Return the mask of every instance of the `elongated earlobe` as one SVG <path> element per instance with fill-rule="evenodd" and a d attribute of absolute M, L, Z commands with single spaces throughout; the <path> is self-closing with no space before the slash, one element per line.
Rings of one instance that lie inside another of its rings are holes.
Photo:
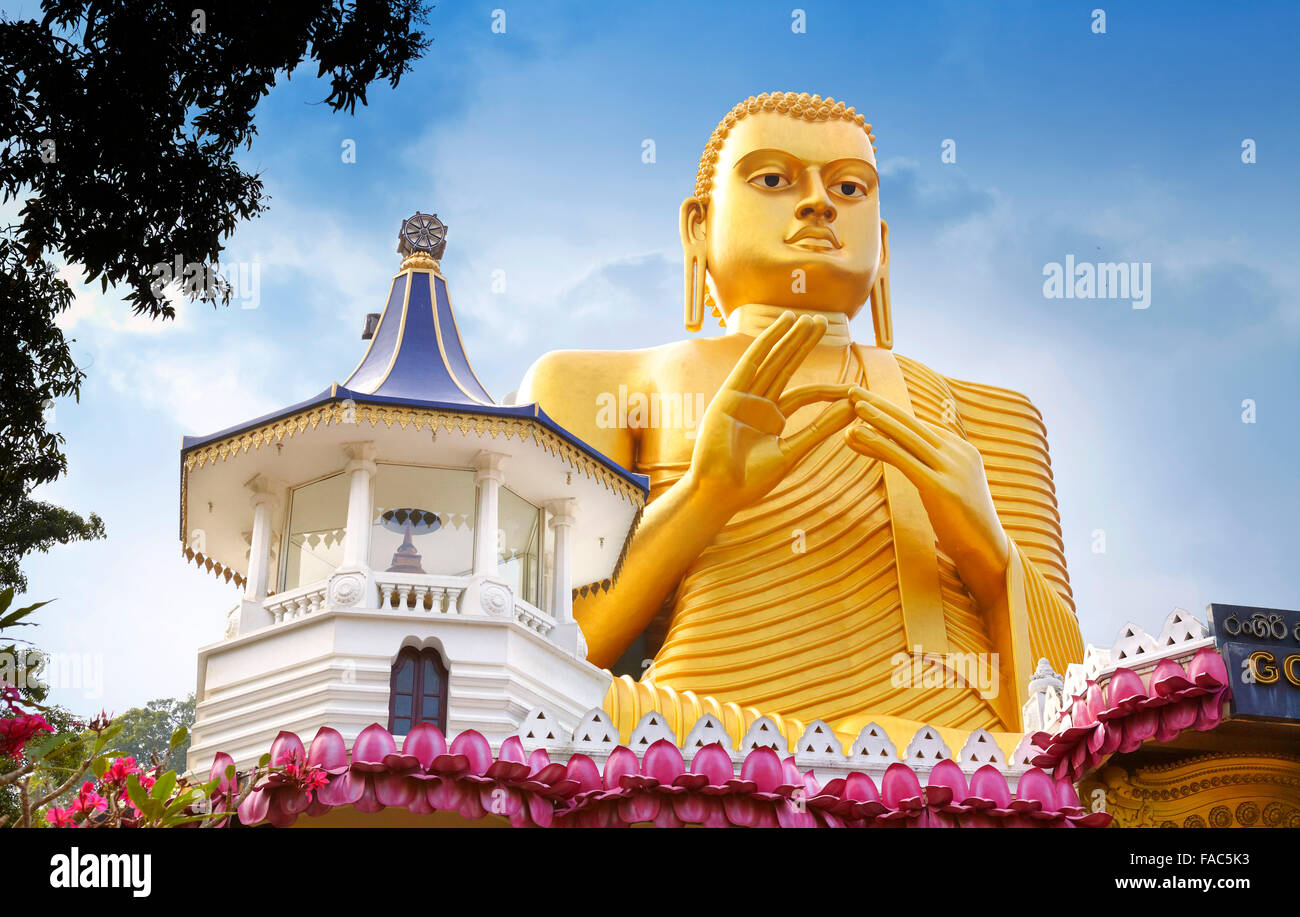
<path fill-rule="evenodd" d="M 684 267 L 684 321 L 687 331 L 696 332 L 702 329 L 706 306 L 707 248 L 703 233 L 704 209 L 697 198 L 687 198 L 682 204 L 680 216 L 680 232 L 683 249 Z"/>
<path fill-rule="evenodd" d="M 875 282 L 870 293 L 869 298 L 876 342 L 876 346 L 885 349 L 892 349 L 893 343 L 892 317 L 890 305 L 888 231 L 887 223 L 881 219 L 881 236 L 882 244 L 881 265 Z"/>
<path fill-rule="evenodd" d="M 684 317 L 686 330 L 696 332 L 702 329 L 705 307 L 703 286 L 704 288 L 705 267 L 699 258 L 693 257 L 688 253 L 684 257 L 685 265 Z"/>

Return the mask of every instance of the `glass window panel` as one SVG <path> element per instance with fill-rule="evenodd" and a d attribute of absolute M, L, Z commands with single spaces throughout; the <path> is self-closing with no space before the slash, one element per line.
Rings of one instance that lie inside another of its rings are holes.
<path fill-rule="evenodd" d="M 534 605 L 539 605 L 540 539 L 540 526 L 541 514 L 536 507 L 503 486 L 499 492 L 499 506 L 498 557 L 500 574 L 511 586 L 516 596 Z"/>
<path fill-rule="evenodd" d="M 399 693 L 413 693 L 414 687 L 415 660 L 408 657 L 400 662 L 395 681 L 395 690 Z"/>
<path fill-rule="evenodd" d="M 339 474 L 292 490 L 288 543 L 285 561 L 284 591 L 323 581 L 341 564 L 346 526 L 348 495 L 347 475 Z"/>
<path fill-rule="evenodd" d="M 438 693 L 440 690 L 440 679 L 435 664 L 431 659 L 425 658 L 423 662 L 422 694 Z"/>
<path fill-rule="evenodd" d="M 411 719 L 395 718 L 392 732 L 396 735 L 405 735 L 410 733 L 412 726 Z"/>
<path fill-rule="evenodd" d="M 439 715 L 440 701 L 439 697 L 426 697 L 422 700 L 420 717 L 425 721 L 436 723 Z"/>
<path fill-rule="evenodd" d="M 394 715 L 401 717 L 411 717 L 413 708 L 412 697 L 408 695 L 399 695 L 394 695 Z"/>
<path fill-rule="evenodd" d="M 380 463 L 374 479 L 374 499 L 371 535 L 370 566 L 378 571 L 462 575 L 472 574 L 476 501 L 473 471 L 432 468 Z"/>

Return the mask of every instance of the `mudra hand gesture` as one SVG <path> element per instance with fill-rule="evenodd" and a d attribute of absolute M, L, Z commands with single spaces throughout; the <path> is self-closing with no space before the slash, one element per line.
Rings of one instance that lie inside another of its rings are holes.
<path fill-rule="evenodd" d="M 893 403 L 855 384 L 812 384 L 786 388 L 790 380 L 826 332 L 825 320 L 786 313 L 759 335 L 746 350 L 704 414 L 692 455 L 690 474 L 703 496 L 727 516 L 760 500 L 819 443 L 854 420 L 862 421 L 844 433 L 846 442 L 855 452 L 897 467 L 917 489 L 939 543 L 955 563 L 963 581 L 983 606 L 1001 596 L 1011 545 L 997 516 L 978 449 L 957 434 L 912 416 Z M 832 403 L 813 423 L 788 436 L 783 435 L 788 418 L 803 406 L 825 400 Z"/>
<path fill-rule="evenodd" d="M 790 380 L 827 331 L 826 319 L 804 315 L 797 319 L 788 311 L 762 332 L 745 351 L 703 415 L 692 454 L 690 474 L 704 497 L 732 513 L 759 500 L 819 443 L 854 420 L 853 403 L 868 394 L 859 386 L 840 384 L 811 384 L 785 389 Z M 801 407 L 821 401 L 832 401 L 831 405 L 808 426 L 788 436 L 783 436 L 788 418 Z"/>
<path fill-rule="evenodd" d="M 996 513 L 979 450 L 958 434 L 910 415 L 892 402 L 859 388 L 852 407 L 860 423 L 845 432 L 845 441 L 854 451 L 897 467 L 917 489 L 939 543 L 956 564 L 961 578 L 982 606 L 997 599 L 1003 590 L 1003 579 L 1009 559 L 1010 542 Z"/>

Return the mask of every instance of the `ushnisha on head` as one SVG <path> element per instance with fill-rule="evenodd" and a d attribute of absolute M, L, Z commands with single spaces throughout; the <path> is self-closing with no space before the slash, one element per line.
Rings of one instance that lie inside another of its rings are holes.
<path fill-rule="evenodd" d="M 851 318 L 870 299 L 878 347 L 892 347 L 892 329 L 889 312 L 887 227 L 880 216 L 874 136 L 863 115 L 833 99 L 802 93 L 766 93 L 737 104 L 716 127 L 701 157 L 693 196 L 682 202 L 680 227 L 685 261 L 685 321 L 688 331 L 701 329 L 706 305 L 722 322 L 736 308 L 752 303 L 791 309 L 837 312 Z"/>

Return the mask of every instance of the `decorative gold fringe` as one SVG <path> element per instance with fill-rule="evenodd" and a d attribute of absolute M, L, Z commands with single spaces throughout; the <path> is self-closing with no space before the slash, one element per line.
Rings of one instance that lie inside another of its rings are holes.
<path fill-rule="evenodd" d="M 199 567 L 213 573 L 218 579 L 222 578 L 228 583 L 233 582 L 238 588 L 244 588 L 246 584 L 246 578 L 229 568 L 185 546 L 183 550 L 183 554 L 187 561 L 192 561 Z"/>
<path fill-rule="evenodd" d="M 607 489 L 636 507 L 636 524 L 645 505 L 645 496 L 642 491 L 534 419 L 525 417 L 493 417 L 471 413 L 423 408 L 400 408 L 357 403 L 347 408 L 340 399 L 305 410 L 194 450 L 184 455 L 181 495 L 181 523 L 182 543 L 187 529 L 188 475 L 196 469 L 279 443 L 322 425 L 341 424 L 378 426 L 423 429 L 468 435 L 471 430 L 478 435 L 518 437 L 522 443 L 530 438 L 541 448 L 564 461 L 576 471 L 599 482 Z M 621 566 L 627 546 L 626 540 L 614 576 Z M 187 557 L 202 556 L 185 547 Z"/>

